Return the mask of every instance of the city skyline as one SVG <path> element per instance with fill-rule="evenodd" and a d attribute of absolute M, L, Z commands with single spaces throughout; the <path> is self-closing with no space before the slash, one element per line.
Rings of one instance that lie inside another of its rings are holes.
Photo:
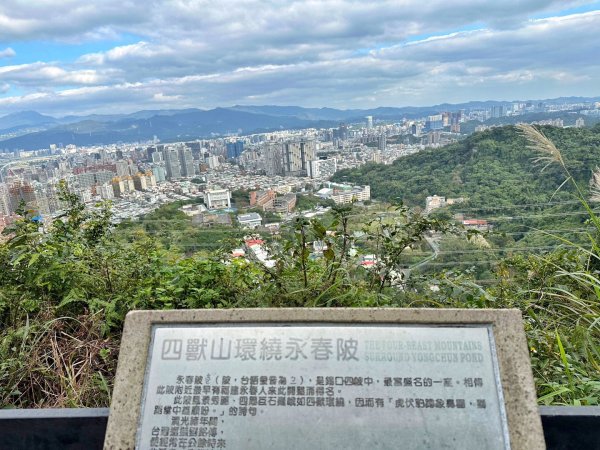
<path fill-rule="evenodd" d="M 368 108 L 380 106 L 420 106 L 471 101 L 528 99 L 599 95 L 600 62 L 592 56 L 600 53 L 600 1 L 573 0 L 551 1 L 489 1 L 373 2 L 334 1 L 265 3 L 252 1 L 219 3 L 208 1 L 143 2 L 136 0 L 81 3 L 75 0 L 57 2 L 36 0 L 26 3 L 7 0 L 0 7 L 0 116 L 28 109 L 51 115 L 125 113 L 146 109 L 211 108 L 219 106 L 268 104 L 344 108 Z"/>

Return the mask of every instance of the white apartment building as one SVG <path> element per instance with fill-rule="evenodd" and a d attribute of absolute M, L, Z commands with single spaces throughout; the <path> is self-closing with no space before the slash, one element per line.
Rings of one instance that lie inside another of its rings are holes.
<path fill-rule="evenodd" d="M 206 160 L 207 163 L 210 169 L 215 169 L 219 167 L 220 165 L 219 157 L 215 155 L 210 155 Z"/>
<path fill-rule="evenodd" d="M 337 170 L 337 161 L 334 157 L 330 159 L 322 160 L 313 160 L 309 161 L 308 168 L 308 176 L 311 178 L 330 177 L 334 175 Z"/>
<path fill-rule="evenodd" d="M 204 201 L 208 209 L 216 209 L 231 208 L 231 194 L 229 190 L 225 189 L 216 189 L 214 190 L 208 190 L 204 192 Z"/>
<path fill-rule="evenodd" d="M 97 192 L 100 196 L 101 198 L 105 200 L 109 200 L 114 198 L 114 192 L 112 184 L 106 184 L 102 185 L 98 187 Z"/>
<path fill-rule="evenodd" d="M 0 215 L 6 215 L 6 216 L 10 215 L 12 211 L 11 206 L 8 188 L 4 183 L 0 183 Z"/>
<path fill-rule="evenodd" d="M 426 202 L 425 213 L 429 213 L 435 209 L 441 208 L 446 206 L 446 198 L 441 196 L 433 195 L 434 196 L 429 196 L 426 198 Z"/>
<path fill-rule="evenodd" d="M 238 215 L 238 222 L 243 228 L 247 228 L 254 229 L 262 225 L 262 217 L 257 213 L 249 213 L 247 214 L 242 214 Z"/>
<path fill-rule="evenodd" d="M 334 193 L 329 197 L 337 204 L 346 204 L 351 203 L 357 201 L 365 201 L 370 200 L 370 185 L 364 186 L 355 186 L 350 190 L 334 190 Z"/>

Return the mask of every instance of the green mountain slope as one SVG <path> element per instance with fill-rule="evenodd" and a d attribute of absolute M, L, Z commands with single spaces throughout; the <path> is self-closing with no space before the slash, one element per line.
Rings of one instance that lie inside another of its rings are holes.
<path fill-rule="evenodd" d="M 520 205 L 573 200 L 567 185 L 557 193 L 555 192 L 565 179 L 559 167 L 549 166 L 542 170 L 544 166 L 533 162 L 539 155 L 527 148 L 527 144 L 512 125 L 474 134 L 462 141 L 439 149 L 428 150 L 396 160 L 392 165 L 370 164 L 355 169 L 339 171 L 333 181 L 346 181 L 361 184 L 370 184 L 373 198 L 389 201 L 401 200 L 412 206 L 424 206 L 426 197 L 434 194 L 449 197 L 464 197 L 469 200 L 462 207 L 478 208 Z M 543 127 L 543 131 L 561 151 L 572 173 L 582 187 L 586 189 L 592 170 L 600 164 L 600 125 L 594 128 L 566 129 Z"/>

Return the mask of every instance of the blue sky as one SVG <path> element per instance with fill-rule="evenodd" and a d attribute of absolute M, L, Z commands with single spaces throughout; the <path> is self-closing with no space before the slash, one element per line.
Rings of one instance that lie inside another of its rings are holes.
<path fill-rule="evenodd" d="M 140 36 L 125 34 L 121 34 L 115 38 L 109 39 L 86 41 L 78 43 L 67 43 L 59 41 L 47 40 L 16 41 L 3 44 L 4 47 L 12 48 L 17 54 L 9 60 L 11 64 L 25 64 L 40 61 L 50 62 L 55 61 L 61 63 L 73 63 L 84 54 L 107 51 L 116 46 L 132 44 L 143 40 Z"/>
<path fill-rule="evenodd" d="M 257 0 L 30 0 L 2 0 L 0 7 L 0 115 L 30 109 L 53 115 L 126 112 L 148 109 L 226 106 L 236 104 L 271 104 L 345 108 L 455 103 L 472 100 L 509 100 L 600 95 L 600 1 L 570 0 L 382 0 L 378 1 L 338 0 L 269 1 Z"/>

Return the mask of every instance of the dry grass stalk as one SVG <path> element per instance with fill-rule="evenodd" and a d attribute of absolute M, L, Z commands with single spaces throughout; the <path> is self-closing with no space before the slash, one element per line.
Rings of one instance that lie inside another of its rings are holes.
<path fill-rule="evenodd" d="M 528 149 L 529 148 L 542 155 L 532 161 L 537 164 L 541 163 L 545 164 L 542 171 L 552 163 L 557 162 L 564 168 L 566 168 L 560 151 L 556 147 L 553 142 L 544 135 L 540 130 L 529 124 L 518 124 L 516 127 L 529 143 Z"/>
<path fill-rule="evenodd" d="M 592 174 L 590 181 L 590 201 L 595 202 L 600 202 L 600 168 L 596 167 Z"/>
<path fill-rule="evenodd" d="M 93 407 L 108 406 L 108 399 L 98 395 L 98 376 L 111 382 L 116 368 L 116 358 L 113 356 L 106 361 L 102 356 L 102 351 L 108 351 L 114 356 L 118 351 L 118 343 L 107 339 L 102 336 L 97 318 L 93 316 L 83 316 L 78 319 L 61 319 L 53 322 L 50 328 L 40 331 L 43 335 L 29 350 L 25 370 L 28 375 L 19 382 L 20 397 L 14 404 L 36 405 L 34 407 Z"/>

